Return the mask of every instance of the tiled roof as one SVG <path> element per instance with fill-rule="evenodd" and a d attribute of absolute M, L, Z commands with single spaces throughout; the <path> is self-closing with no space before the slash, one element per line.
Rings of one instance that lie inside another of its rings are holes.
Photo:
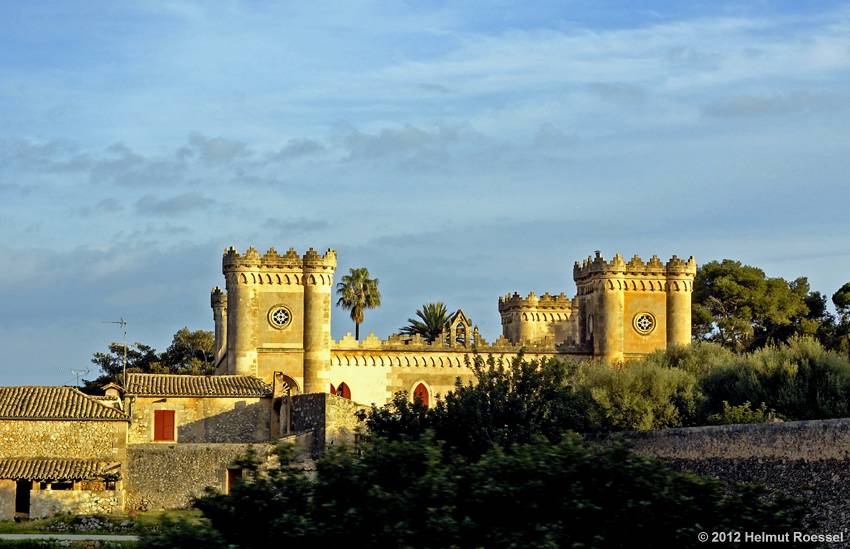
<path fill-rule="evenodd" d="M 0 460 L 0 479 L 22 479 L 38 481 L 47 480 L 77 480 L 101 478 L 105 476 L 118 477 L 120 470 L 120 464 L 91 460 L 69 459 L 33 458 L 6 458 Z"/>
<path fill-rule="evenodd" d="M 127 420 L 126 416 L 120 411 L 110 406 L 105 405 L 72 387 L 48 386 L 19 386 L 15 387 L 0 387 L 0 419 L 48 419 L 67 420 L 86 419 L 109 420 Z"/>
<path fill-rule="evenodd" d="M 272 395 L 272 389 L 259 378 L 251 376 L 237 375 L 216 375 L 210 376 L 128 373 L 126 393 L 136 395 L 162 396 L 263 397 Z"/>

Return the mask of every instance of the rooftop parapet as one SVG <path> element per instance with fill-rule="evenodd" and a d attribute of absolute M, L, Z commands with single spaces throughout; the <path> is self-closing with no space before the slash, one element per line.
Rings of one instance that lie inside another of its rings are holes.
<path fill-rule="evenodd" d="M 598 250 L 593 257 L 589 256 L 585 260 L 575 263 L 573 273 L 575 281 L 580 280 L 596 274 L 604 274 L 611 273 L 635 275 L 648 275 L 665 276 L 683 274 L 696 274 L 696 262 L 693 256 L 686 260 L 682 260 L 675 255 L 665 264 L 654 254 L 649 261 L 644 261 L 639 255 L 634 255 L 627 263 L 618 252 L 609 262 L 605 260 Z"/>
<path fill-rule="evenodd" d="M 336 254 L 334 250 L 328 249 L 325 254 L 321 255 L 312 248 L 307 251 L 302 258 L 294 248 L 290 248 L 285 254 L 280 254 L 272 246 L 263 256 L 253 247 L 249 247 L 242 255 L 232 246 L 224 251 L 222 263 L 224 272 L 245 269 L 274 269 L 301 270 L 305 268 L 336 268 Z"/>
<path fill-rule="evenodd" d="M 572 299 L 562 292 L 557 295 L 552 295 L 547 292 L 538 297 L 534 292 L 531 292 L 524 298 L 516 292 L 499 297 L 498 308 L 500 312 L 516 309 L 524 308 L 549 309 L 569 309 L 573 306 Z"/>
<path fill-rule="evenodd" d="M 523 349 L 530 352 L 556 353 L 564 350 L 551 339 L 538 343 L 512 343 L 502 335 L 490 344 L 479 336 L 476 343 L 470 346 L 458 345 L 450 345 L 441 339 L 429 342 L 417 335 L 410 338 L 402 337 L 397 334 L 391 335 L 385 340 L 381 340 L 371 333 L 364 340 L 358 341 L 348 333 L 338 341 L 331 341 L 331 347 L 332 351 L 396 351 L 405 352 L 418 351 L 470 353 L 475 352 L 485 355 L 489 353 L 516 353 Z"/>

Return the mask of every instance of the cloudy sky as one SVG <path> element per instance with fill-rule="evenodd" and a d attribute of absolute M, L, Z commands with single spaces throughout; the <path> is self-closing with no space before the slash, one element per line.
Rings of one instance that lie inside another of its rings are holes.
<path fill-rule="evenodd" d="M 594 251 L 741 259 L 783 277 L 808 276 L 814 288 L 830 294 L 850 278 L 850 3 L 812 1 L 700 2 L 562 1 L 548 2 L 14 2 L 0 3 L 0 304 L 1 384 L 63 384 L 121 332 L 107 320 L 129 319 L 130 339 L 164 348 L 178 327 L 212 328 L 208 289 L 222 282 L 219 265 L 224 247 L 336 248 L 341 270 L 364 265 L 380 280 L 384 306 L 367 314 L 364 330 L 385 336 L 395 330 L 425 301 L 444 300 L 450 308 L 463 307 L 491 340 L 500 333 L 496 297 L 509 291 L 573 292 L 572 262 Z M 334 311 L 334 338 L 353 328 L 344 311 Z"/>

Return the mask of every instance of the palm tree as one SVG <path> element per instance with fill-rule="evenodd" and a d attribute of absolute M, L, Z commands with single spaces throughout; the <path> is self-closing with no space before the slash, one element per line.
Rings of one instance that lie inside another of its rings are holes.
<path fill-rule="evenodd" d="M 408 319 L 408 325 L 401 328 L 401 333 L 407 335 L 420 335 L 429 342 L 435 341 L 448 328 L 449 316 L 445 305 L 441 302 L 435 303 L 426 303 L 421 308 L 416 311 L 416 315 L 421 320 L 413 319 Z"/>
<path fill-rule="evenodd" d="M 364 310 L 376 308 L 381 305 L 381 297 L 378 287 L 378 279 L 370 279 L 367 268 L 351 268 L 349 274 L 343 276 L 341 282 L 337 284 L 337 294 L 340 296 L 336 305 L 350 311 L 350 318 L 355 322 L 355 336 L 359 341 L 359 326 L 364 320 Z"/>

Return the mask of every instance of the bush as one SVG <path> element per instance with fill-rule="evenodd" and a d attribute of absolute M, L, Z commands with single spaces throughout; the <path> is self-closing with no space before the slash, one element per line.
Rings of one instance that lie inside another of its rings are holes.
<path fill-rule="evenodd" d="M 433 430 L 436 437 L 444 442 L 449 452 L 476 458 L 495 445 L 507 447 L 517 443 L 528 442 L 539 436 L 556 443 L 565 430 L 588 431 L 597 428 L 593 423 L 601 415 L 595 412 L 596 404 L 587 390 L 576 385 L 580 366 L 578 362 L 557 360 L 527 361 L 520 355 L 509 361 L 497 361 L 491 356 L 486 360 L 476 355 L 470 365 L 476 377 L 476 384 L 456 382 L 455 389 L 431 409 L 410 402 L 406 394 L 400 393 L 386 406 L 373 408 L 360 416 L 371 434 L 396 440 L 420 436 L 427 430 Z"/>
<path fill-rule="evenodd" d="M 757 409 L 751 409 L 751 402 L 746 402 L 742 405 L 730 405 L 727 401 L 723 401 L 722 412 L 708 416 L 707 422 L 714 425 L 729 424 L 737 424 L 760 423 L 770 422 L 776 419 L 775 413 L 767 408 L 766 404 L 762 402 Z"/>
<path fill-rule="evenodd" d="M 564 435 L 556 445 L 542 438 L 512 446 L 509 451 L 493 446 L 475 461 L 448 455 L 430 431 L 421 436 L 391 440 L 375 436 L 355 453 L 337 448 L 318 460 L 314 476 L 289 465 L 249 479 L 230 495 L 208 494 L 196 502 L 210 522 L 196 525 L 176 524 L 142 540 L 141 548 L 198 546 L 222 547 L 222 541 L 243 548 L 276 546 L 284 538 L 289 548 L 325 546 L 331 540 L 369 547 L 629 547 L 642 546 L 701 547 L 696 534 L 701 531 L 749 531 L 782 532 L 799 529 L 804 510 L 792 500 L 770 498 L 757 489 L 743 486 L 724 487 L 719 481 L 673 472 L 660 462 L 634 455 L 621 445 L 603 446 L 583 442 L 577 435 Z M 244 522 L 254 512 L 257 517 Z"/>
<path fill-rule="evenodd" d="M 701 382 L 701 388 L 707 399 L 706 410 L 708 414 L 721 413 L 724 400 L 732 405 L 742 405 L 747 402 L 761 402 L 780 415 L 791 420 L 821 419 L 848 416 L 850 412 L 850 364 L 846 358 L 835 352 L 826 350 L 815 340 L 808 338 L 792 338 L 787 345 L 769 346 L 749 354 L 736 356 L 730 363 L 709 373 Z"/>
<path fill-rule="evenodd" d="M 590 412 L 599 415 L 592 423 L 605 430 L 646 430 L 684 426 L 692 423 L 701 397 L 696 390 L 696 377 L 687 371 L 657 366 L 653 363 L 641 361 L 627 364 L 620 368 L 613 368 L 603 364 L 589 363 L 584 367 L 581 385 L 588 390 L 596 405 Z"/>

